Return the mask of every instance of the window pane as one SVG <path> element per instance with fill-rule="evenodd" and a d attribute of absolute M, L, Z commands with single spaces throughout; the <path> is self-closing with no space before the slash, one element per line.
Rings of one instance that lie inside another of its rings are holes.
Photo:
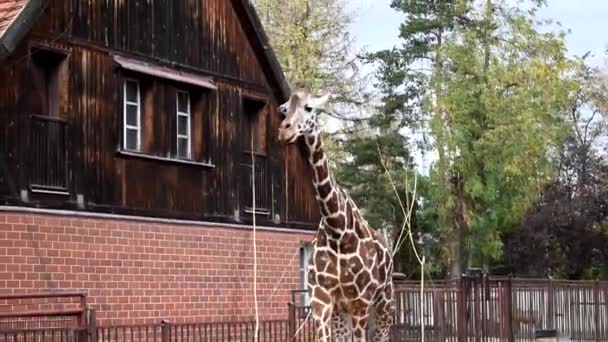
<path fill-rule="evenodd" d="M 189 139 L 185 138 L 178 138 L 178 146 L 177 153 L 179 158 L 188 158 L 190 157 L 188 153 Z"/>
<path fill-rule="evenodd" d="M 300 257 L 300 270 L 304 270 L 305 269 L 306 257 L 306 252 L 305 247 L 300 247 L 299 255 Z"/>
<path fill-rule="evenodd" d="M 178 134 L 181 135 L 187 136 L 189 135 L 188 130 L 188 119 L 190 119 L 186 116 L 178 115 Z"/>
<path fill-rule="evenodd" d="M 137 119 L 137 115 L 138 107 L 134 105 L 127 105 L 126 108 L 127 113 L 126 118 L 127 125 L 139 127 L 139 123 Z"/>
<path fill-rule="evenodd" d="M 138 102 L 138 90 L 139 86 L 138 82 L 132 81 L 126 81 L 126 100 L 130 102 Z"/>
<path fill-rule="evenodd" d="M 138 130 L 132 129 L 127 129 L 126 140 L 125 144 L 126 148 L 126 149 L 133 150 L 137 150 L 138 148 Z"/>
<path fill-rule="evenodd" d="M 178 92 L 178 111 L 181 113 L 189 113 L 189 94 L 184 92 Z"/>

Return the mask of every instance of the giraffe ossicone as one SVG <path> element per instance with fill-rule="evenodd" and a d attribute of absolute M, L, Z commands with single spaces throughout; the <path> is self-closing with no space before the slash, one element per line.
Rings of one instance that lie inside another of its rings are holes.
<path fill-rule="evenodd" d="M 305 90 L 298 90 L 291 95 L 288 101 L 278 107 L 278 111 L 283 116 L 278 135 L 279 141 L 285 144 L 292 144 L 303 140 L 307 148 L 306 157 L 314 172 L 313 184 L 321 214 L 321 219 L 313 246 L 313 250 L 308 269 L 308 287 L 313 318 L 317 327 L 317 335 L 320 342 L 330 341 L 333 334 L 336 341 L 365 341 L 370 322 L 374 329 L 374 341 L 384 342 L 389 340 L 390 329 L 394 319 L 394 308 L 392 275 L 393 265 L 392 255 L 384 235 L 370 227 L 348 193 L 336 184 L 329 166 L 328 159 L 324 152 L 317 120 L 317 115 L 329 101 L 330 95 L 318 97 Z"/>

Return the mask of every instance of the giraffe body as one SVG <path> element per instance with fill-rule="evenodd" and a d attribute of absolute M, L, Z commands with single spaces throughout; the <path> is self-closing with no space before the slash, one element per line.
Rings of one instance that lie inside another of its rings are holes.
<path fill-rule="evenodd" d="M 316 124 L 316 111 L 328 98 L 316 98 L 304 91 L 294 92 L 288 102 L 279 107 L 279 111 L 286 115 L 279 132 L 279 140 L 292 143 L 303 137 L 308 150 L 307 158 L 314 172 L 313 182 L 322 217 L 313 246 L 313 251 L 308 270 L 308 288 L 310 292 L 313 317 L 316 323 L 319 341 L 329 341 L 333 334 L 336 341 L 365 341 L 369 324 L 373 324 L 375 341 L 388 341 L 394 313 L 392 274 L 392 256 L 384 236 L 376 230 L 371 229 L 347 191 L 338 186 L 332 176 Z"/>

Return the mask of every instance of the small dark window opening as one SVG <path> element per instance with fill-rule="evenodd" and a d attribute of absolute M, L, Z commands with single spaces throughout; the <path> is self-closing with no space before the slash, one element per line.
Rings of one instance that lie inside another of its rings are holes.
<path fill-rule="evenodd" d="M 260 101 L 246 98 L 243 102 L 243 109 L 244 113 L 243 120 L 243 135 L 244 151 L 250 152 L 252 148 L 254 153 L 260 155 L 265 155 L 266 153 L 266 119 L 264 108 L 265 108 L 265 103 Z M 252 136 L 253 138 L 253 147 L 252 144 Z"/>
<path fill-rule="evenodd" d="M 266 152 L 267 148 L 266 103 L 259 100 L 245 98 L 243 101 L 243 110 L 241 131 L 242 147 L 242 155 L 243 189 L 242 193 L 245 212 L 250 214 L 269 215 L 271 206 L 270 189 L 270 176 L 268 171 L 267 158 Z M 255 204 L 252 198 L 255 191 Z"/>
<path fill-rule="evenodd" d="M 70 185 L 69 147 L 68 122 L 61 115 L 66 106 L 65 95 L 67 89 L 65 85 L 66 52 L 37 47 L 31 49 L 30 67 L 31 85 L 29 99 L 30 110 L 27 149 L 31 167 L 29 170 L 30 186 L 33 191 L 55 194 L 68 194 Z"/>
<path fill-rule="evenodd" d="M 62 67 L 67 55 L 58 52 L 47 50 L 37 49 L 32 51 L 31 58 L 32 94 L 31 101 L 30 100 L 32 113 L 42 115 L 56 117 L 60 116 L 60 89 L 62 78 Z"/>

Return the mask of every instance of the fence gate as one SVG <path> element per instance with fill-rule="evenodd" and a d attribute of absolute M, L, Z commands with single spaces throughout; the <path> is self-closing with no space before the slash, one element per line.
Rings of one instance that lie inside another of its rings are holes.
<path fill-rule="evenodd" d="M 296 290 L 292 292 L 292 299 L 290 303 L 288 303 L 288 330 L 290 339 L 290 342 L 311 342 L 315 341 L 315 335 L 316 335 L 314 323 L 311 316 L 311 308 L 306 304 L 308 291 L 306 290 Z"/>
<path fill-rule="evenodd" d="M 86 293 L 55 293 L 27 295 L 23 294 L 7 295 L 0 296 L 0 342 L 88 342 L 88 334 L 86 322 Z"/>
<path fill-rule="evenodd" d="M 465 319 L 459 320 L 458 333 L 458 341 L 475 341 L 473 342 L 492 341 L 509 342 L 512 335 L 512 314 L 511 283 L 511 279 L 493 279 L 480 274 L 473 274 L 461 278 L 461 288 L 463 300 L 459 303 L 460 309 Z"/>

